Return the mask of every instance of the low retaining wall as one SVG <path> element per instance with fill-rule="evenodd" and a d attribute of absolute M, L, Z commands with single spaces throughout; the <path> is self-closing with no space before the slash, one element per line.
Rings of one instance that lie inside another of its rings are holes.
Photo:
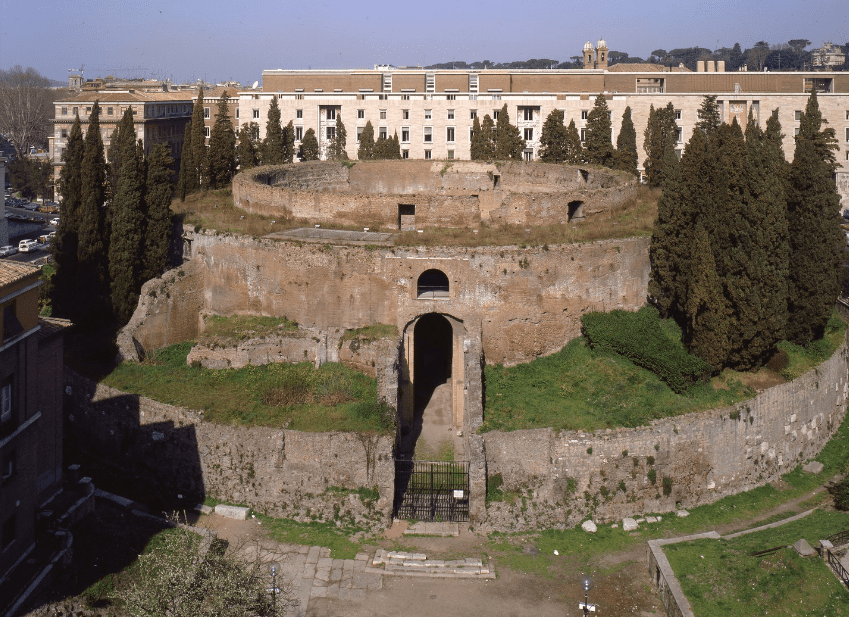
<path fill-rule="evenodd" d="M 502 488 L 513 501 L 489 503 L 486 521 L 495 529 L 516 529 L 532 527 L 571 527 L 591 516 L 596 521 L 610 521 L 645 513 L 670 511 L 680 507 L 697 506 L 774 481 L 801 462 L 817 455 L 845 417 L 847 396 L 847 345 L 845 341 L 830 359 L 796 380 L 768 389 L 754 398 L 734 406 L 655 421 L 648 427 L 597 431 L 592 433 L 546 429 L 485 433 L 481 435 L 489 482 L 497 473 L 503 480 Z"/>
<path fill-rule="evenodd" d="M 252 506 L 271 515 L 307 520 L 315 516 L 380 526 L 389 520 L 393 503 L 394 469 L 392 454 L 394 436 L 351 433 L 309 433 L 284 429 L 219 425 L 203 421 L 202 413 L 160 403 L 147 398 L 128 394 L 91 381 L 65 368 L 66 436 L 79 447 L 123 470 L 129 483 L 142 484 L 150 490 L 199 499 L 207 496 Z M 361 489 L 377 490 L 379 496 L 373 500 L 369 492 L 357 492 Z"/>

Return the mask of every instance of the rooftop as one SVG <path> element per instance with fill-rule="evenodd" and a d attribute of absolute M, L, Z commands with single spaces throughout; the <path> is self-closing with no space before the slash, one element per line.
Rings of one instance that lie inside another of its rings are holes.
<path fill-rule="evenodd" d="M 35 274 L 40 275 L 40 269 L 36 266 L 21 262 L 11 261 L 0 261 L 0 286 L 4 286 L 20 282 Z"/>

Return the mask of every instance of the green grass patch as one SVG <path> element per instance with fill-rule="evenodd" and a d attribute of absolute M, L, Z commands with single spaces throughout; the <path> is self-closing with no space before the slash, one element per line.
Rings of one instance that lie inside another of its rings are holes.
<path fill-rule="evenodd" d="M 751 553 L 779 546 L 790 546 L 802 537 L 812 545 L 834 533 L 849 528 L 849 513 L 817 511 L 807 517 L 776 528 L 750 534 L 729 540 L 701 540 L 665 546 L 664 551 L 695 613 L 701 617 L 733 615 L 775 615 L 788 617 L 802 615 L 844 616 L 849 599 L 849 592 L 834 576 L 821 558 L 802 558 L 790 547 L 765 556 L 751 557 Z"/>
<path fill-rule="evenodd" d="M 383 338 L 398 338 L 398 326 L 379 323 L 356 329 L 346 330 L 340 340 L 340 347 L 347 341 L 357 340 L 364 343 L 368 343 Z"/>
<path fill-rule="evenodd" d="M 789 359 L 788 366 L 782 371 L 782 375 L 789 381 L 798 377 L 812 369 L 819 364 L 830 357 L 843 341 L 847 325 L 835 311 L 826 325 L 824 337 L 805 346 L 801 346 L 785 341 L 779 343 L 778 347 L 787 352 Z"/>
<path fill-rule="evenodd" d="M 165 403 L 204 411 L 204 420 L 224 424 L 271 426 L 318 432 L 329 431 L 384 432 L 393 429 L 393 414 L 391 408 L 377 400 L 376 380 L 338 363 L 326 363 L 316 370 L 311 363 L 254 365 L 238 369 L 213 370 L 185 364 L 193 342 L 185 342 L 166 347 L 150 355 L 143 363 L 124 362 L 102 380 L 107 385 L 131 394 L 138 394 Z"/>
<path fill-rule="evenodd" d="M 288 519 L 274 518 L 257 513 L 257 517 L 275 541 L 305 545 L 326 547 L 331 550 L 331 557 L 339 559 L 353 559 L 360 550 L 360 544 L 350 540 L 350 536 L 361 530 L 357 528 L 343 526 L 339 527 L 333 522 L 315 522 L 303 523 Z"/>
<path fill-rule="evenodd" d="M 207 345 L 229 341 L 236 342 L 273 335 L 297 331 L 298 327 L 297 322 L 291 321 L 284 317 L 275 317 L 244 315 L 221 316 L 217 315 L 207 315 L 204 319 L 204 331 L 199 338 L 198 342 Z"/>

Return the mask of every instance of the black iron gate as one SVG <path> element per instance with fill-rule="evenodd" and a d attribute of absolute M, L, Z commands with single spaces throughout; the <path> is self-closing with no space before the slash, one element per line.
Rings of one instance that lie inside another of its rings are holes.
<path fill-rule="evenodd" d="M 439 462 L 395 459 L 395 480 L 394 517 L 398 518 L 425 521 L 454 522 L 465 522 L 469 520 L 469 461 Z"/>

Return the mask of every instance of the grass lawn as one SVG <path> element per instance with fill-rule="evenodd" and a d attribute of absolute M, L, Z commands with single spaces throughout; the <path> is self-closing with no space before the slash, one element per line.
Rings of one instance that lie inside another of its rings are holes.
<path fill-rule="evenodd" d="M 550 427 L 563 430 L 594 430 L 606 428 L 644 426 L 656 419 L 725 406 L 751 398 L 759 387 L 795 378 L 829 357 L 842 341 L 847 327 L 836 315 L 831 321 L 825 337 L 803 348 L 783 341 L 778 347 L 787 352 L 789 363 L 779 374 L 766 368 L 752 374 L 726 370 L 707 384 L 698 384 L 682 395 L 676 394 L 652 372 L 639 367 L 621 355 L 591 350 L 583 338 L 572 339 L 560 352 L 509 368 L 498 365 L 484 367 L 486 389 L 483 431 L 498 430 L 506 431 Z M 671 320 L 665 320 L 663 328 L 667 336 L 680 339 L 680 331 Z"/>
<path fill-rule="evenodd" d="M 801 558 L 792 548 L 784 548 L 769 555 L 754 557 L 749 554 L 779 546 L 790 546 L 802 537 L 812 545 L 832 534 L 849 528 L 849 513 L 817 511 L 807 517 L 776 528 L 750 534 L 729 540 L 701 540 L 666 546 L 664 550 L 696 615 L 702 617 L 737 615 L 772 615 L 794 617 L 803 615 L 830 616 L 845 615 L 849 601 L 849 592 L 830 571 L 820 557 Z"/>
<path fill-rule="evenodd" d="M 193 342 L 174 344 L 151 355 L 143 363 L 127 362 L 121 364 L 102 380 L 104 384 L 128 393 L 141 395 L 165 403 L 204 411 L 204 420 L 223 424 L 256 425 L 288 428 L 307 431 L 341 431 L 382 432 L 391 429 L 391 413 L 377 402 L 376 380 L 337 363 L 327 363 L 316 369 L 309 363 L 250 366 L 239 369 L 212 370 L 185 364 Z"/>

